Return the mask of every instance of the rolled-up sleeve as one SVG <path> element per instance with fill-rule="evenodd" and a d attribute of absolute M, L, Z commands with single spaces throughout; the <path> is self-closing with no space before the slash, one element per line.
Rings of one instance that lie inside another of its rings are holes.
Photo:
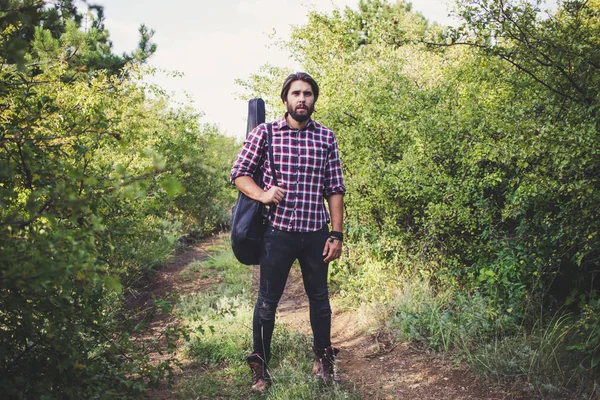
<path fill-rule="evenodd" d="M 260 164 L 263 154 L 265 131 L 263 123 L 250 132 L 232 167 L 230 175 L 230 182 L 233 184 L 236 178 L 243 176 L 248 176 L 253 177 L 255 172 Z"/>
<path fill-rule="evenodd" d="M 346 194 L 346 189 L 343 180 L 342 171 L 337 142 L 332 132 L 332 141 L 325 170 L 324 189 L 324 196 L 327 197 L 334 194 Z"/>

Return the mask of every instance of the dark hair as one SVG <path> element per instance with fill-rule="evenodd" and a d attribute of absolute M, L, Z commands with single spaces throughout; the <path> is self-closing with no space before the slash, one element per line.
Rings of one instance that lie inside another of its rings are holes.
<path fill-rule="evenodd" d="M 300 80 L 310 84 L 315 98 L 315 102 L 317 101 L 319 94 L 319 89 L 318 85 L 314 79 L 308 74 L 303 72 L 295 72 L 297 73 L 290 74 L 285 80 L 282 87 L 281 94 L 281 98 L 284 103 L 287 99 L 287 98 L 291 84 L 295 81 Z"/>

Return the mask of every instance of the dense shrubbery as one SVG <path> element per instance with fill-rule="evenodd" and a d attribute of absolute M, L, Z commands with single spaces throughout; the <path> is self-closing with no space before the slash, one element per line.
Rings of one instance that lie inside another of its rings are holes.
<path fill-rule="evenodd" d="M 480 341 L 497 335 L 521 334 L 523 327 L 545 329 L 546 324 L 534 324 L 559 309 L 571 312 L 575 320 L 585 314 L 585 320 L 569 331 L 564 349 L 587 371 L 598 373 L 600 329 L 597 310 L 600 239 L 600 160 L 598 156 L 600 89 L 600 4 L 596 1 L 564 1 L 547 16 L 531 3 L 487 1 L 459 2 L 455 8 L 465 23 L 459 28 L 447 29 L 428 23 L 405 4 L 371 0 L 361 1 L 358 10 L 347 9 L 328 15 L 312 13 L 308 24 L 295 30 L 288 46 L 322 86 L 317 118 L 334 129 L 339 139 L 348 186 L 346 201 L 349 237 L 361 244 L 363 259 L 368 260 L 391 279 L 413 273 L 430 281 L 436 293 L 455 292 L 437 304 L 454 325 L 468 324 L 452 304 L 471 298 L 476 309 L 483 304 L 488 311 L 472 314 L 489 322 L 472 321 Z M 364 269 L 353 253 L 334 268 L 333 282 L 348 293 L 355 289 L 381 288 Z M 399 308 L 400 315 L 418 315 L 420 311 Z M 262 72 L 279 77 L 282 71 L 266 69 Z M 251 88 L 261 84 L 255 76 L 247 85 Z M 394 289 L 389 291 L 388 303 L 393 304 Z M 502 325 L 502 332 L 487 328 Z M 579 368 L 563 364 L 570 372 Z"/>
<path fill-rule="evenodd" d="M 438 348 L 460 348 L 479 369 L 493 377 L 527 375 L 540 393 L 550 396 L 568 388 L 589 395 L 599 367 L 600 325 L 597 275 L 600 265 L 600 161 L 598 148 L 600 92 L 600 4 L 598 0 L 561 2 L 549 16 L 530 3 L 488 1 L 458 2 L 456 10 L 465 23 L 458 29 L 430 25 L 405 4 L 367 0 L 355 10 L 334 11 L 330 16 L 311 12 L 308 24 L 294 29 L 288 46 L 322 86 L 316 117 L 337 132 L 347 180 L 348 250 L 344 259 L 332 266 L 333 289 L 351 296 L 358 292 L 394 330 Z M 202 235 L 226 223 L 231 197 L 226 175 L 237 148 L 212 127 L 198 124 L 199 115 L 187 107 L 174 108 L 161 90 L 140 83 L 145 59 L 152 54 L 151 32 L 142 26 L 139 50 L 120 56 L 112 55 L 99 8 L 85 32 L 80 29 L 82 17 L 68 0 L 46 8 L 43 1 L 8 0 L 0 13 L 0 230 L 0 355 L 0 390 L 9 396 L 62 398 L 79 397 L 113 398 L 137 390 L 168 366 L 151 369 L 118 326 L 123 289 L 145 271 L 166 259 L 183 233 Z M 280 102 L 276 90 L 287 71 L 267 67 L 243 84 L 254 95 L 265 97 L 271 113 Z"/>
<path fill-rule="evenodd" d="M 80 26 L 82 16 L 68 0 L 47 7 L 43 1 L 3 1 L 0 16 L 0 214 L 0 355 L 0 391 L 10 398 L 114 398 L 133 395 L 169 366 L 149 366 L 117 319 L 122 309 L 123 289 L 150 268 L 165 261 L 183 233 L 205 234 L 228 224 L 227 210 L 234 194 L 227 187 L 226 172 L 236 151 L 232 140 L 220 136 L 214 127 L 199 125 L 199 115 L 187 107 L 174 108 L 169 99 L 158 89 L 141 83 L 143 61 L 154 52 L 150 32 L 142 26 L 140 48 L 130 55 L 116 56 L 111 51 L 100 8 L 84 32 Z"/>

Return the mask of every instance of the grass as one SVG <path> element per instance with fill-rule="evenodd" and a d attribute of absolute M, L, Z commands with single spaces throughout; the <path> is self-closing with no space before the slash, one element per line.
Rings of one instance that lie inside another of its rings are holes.
<path fill-rule="evenodd" d="M 348 308 L 355 308 L 360 318 L 361 328 L 370 332 L 385 330 L 392 331 L 399 340 L 415 341 L 432 350 L 441 351 L 455 350 L 494 337 L 497 328 L 500 323 L 507 325 L 507 321 L 501 320 L 485 298 L 475 293 L 469 295 L 458 292 L 454 288 L 434 287 L 427 275 L 420 272 L 427 270 L 426 266 L 417 264 L 419 261 L 407 259 L 397 259 L 392 262 L 388 262 L 369 255 L 368 244 L 360 244 L 347 251 L 350 256 L 361 261 L 360 267 L 353 260 L 343 259 L 340 264 L 332 269 L 333 275 L 334 289 Z M 355 293 L 360 293 L 360 298 L 356 297 Z"/>
<path fill-rule="evenodd" d="M 446 352 L 449 357 L 458 362 L 466 361 L 470 369 L 492 382 L 502 382 L 514 385 L 516 391 L 523 390 L 526 397 L 550 399 L 598 399 L 600 395 L 599 377 L 600 361 L 600 344 L 595 339 L 600 328 L 599 305 L 583 316 L 573 316 L 562 310 L 549 317 L 542 315 L 517 317 L 508 313 L 500 313 L 490 298 L 473 291 L 469 293 L 438 283 L 435 287 L 425 273 L 427 266 L 417 259 L 403 259 L 401 255 L 387 262 L 371 252 L 369 243 L 360 243 L 347 250 L 345 258 L 332 268 L 334 288 L 338 295 L 344 296 L 343 302 L 347 307 L 356 309 L 361 317 L 361 326 L 371 331 L 385 331 L 400 340 L 414 341 L 431 350 Z M 354 294 L 360 292 L 360 299 Z"/>
<path fill-rule="evenodd" d="M 591 310 L 587 318 L 579 319 L 565 313 L 557 313 L 549 318 L 541 316 L 529 319 L 537 322 L 526 326 L 511 315 L 499 313 L 488 298 L 475 292 L 467 293 L 448 287 L 434 286 L 426 275 L 410 272 L 427 270 L 413 261 L 397 259 L 387 263 L 350 248 L 348 252 L 353 259 L 332 264 L 332 288 L 347 308 L 355 309 L 360 314 L 362 328 L 372 331 L 386 331 L 400 340 L 409 340 L 434 350 L 447 352 L 454 360 L 467 362 L 471 369 L 491 382 L 515 383 L 515 390 L 523 390 L 525 397 L 551 399 L 596 399 L 600 390 L 597 384 L 597 342 L 586 343 L 587 358 L 582 358 L 572 344 L 583 343 L 591 331 L 599 326 L 597 309 Z M 191 361 L 202 366 L 202 373 L 179 382 L 176 387 L 180 398 L 267 399 L 359 399 L 358 393 L 336 385 L 325 386 L 311 376 L 312 358 L 310 351 L 310 339 L 281 324 L 277 325 L 273 343 L 273 357 L 271 368 L 274 384 L 265 394 L 249 393 L 250 376 L 243 357 L 251 351 L 251 325 L 254 294 L 251 289 L 251 269 L 237 263 L 225 240 L 213 247 L 214 255 L 202 262 L 192 264 L 185 273 L 217 277 L 220 283 L 209 292 L 191 294 L 182 298 L 178 307 L 180 317 L 192 333 L 185 352 Z"/>
<path fill-rule="evenodd" d="M 264 394 L 250 394 L 250 373 L 243 357 L 251 352 L 252 318 L 255 295 L 251 287 L 251 268 L 238 263 L 231 251 L 227 240 L 223 240 L 208 250 L 213 254 L 207 260 L 191 263 L 183 273 L 188 278 L 195 274 L 218 277 L 220 283 L 207 292 L 190 294 L 181 297 L 177 309 L 178 316 L 191 334 L 184 350 L 186 357 L 203 371 L 192 377 L 184 378 L 177 382 L 175 390 L 179 398 L 210 399 L 216 398 L 227 399 L 360 399 L 359 395 L 336 384 L 326 386 L 312 376 L 311 339 L 280 323 L 276 325 L 272 346 L 271 373 L 274 385 Z"/>
<path fill-rule="evenodd" d="M 481 374 L 491 379 L 507 381 L 521 381 L 540 398 L 549 399 L 588 399 L 597 398 L 600 394 L 593 368 L 589 368 L 578 352 L 574 351 L 572 343 L 578 343 L 578 322 L 570 313 L 559 310 L 546 322 L 540 316 L 538 322 L 528 329 L 523 328 L 518 334 L 504 337 L 478 346 L 470 355 L 470 364 Z"/>

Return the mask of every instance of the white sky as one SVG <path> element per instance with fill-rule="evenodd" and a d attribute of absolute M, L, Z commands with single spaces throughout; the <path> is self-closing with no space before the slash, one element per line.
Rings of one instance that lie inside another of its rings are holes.
<path fill-rule="evenodd" d="M 357 7 L 359 0 L 181 0 L 87 0 L 89 4 L 104 5 L 105 25 L 110 32 L 115 52 L 130 51 L 136 49 L 139 38 L 138 28 L 141 23 L 156 31 L 153 41 L 158 45 L 157 52 L 150 58 L 150 65 L 166 70 L 182 72 L 185 76 L 177 78 L 160 77 L 152 80 L 181 99 L 185 92 L 190 95 L 195 107 L 206 114 L 202 121 L 217 124 L 224 133 L 241 138 L 245 136 L 247 103 L 235 97 L 240 90 L 234 83 L 237 78 L 246 79 L 251 73 L 256 73 L 261 65 L 268 63 L 276 66 L 298 68 L 285 53 L 270 45 L 274 42 L 269 36 L 274 34 L 279 38 L 288 38 L 291 26 L 306 23 L 309 9 L 328 12 L 337 7 Z M 445 0 L 413 0 L 413 9 L 421 12 L 431 21 L 450 24 Z"/>

